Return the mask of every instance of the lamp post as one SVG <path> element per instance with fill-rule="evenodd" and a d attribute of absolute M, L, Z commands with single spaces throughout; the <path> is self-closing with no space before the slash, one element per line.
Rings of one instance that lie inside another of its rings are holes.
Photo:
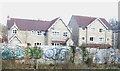
<path fill-rule="evenodd" d="M 115 54 L 114 54 L 116 58 L 116 46 L 115 45 L 116 40 L 115 36 L 116 38 L 115 32 L 117 31 L 113 31 L 113 40 L 114 52 Z M 115 57 L 114 59 L 114 65 L 115 63 Z"/>
<path fill-rule="evenodd" d="M 87 46 L 87 33 L 88 35 L 87 27 L 85 27 L 86 29 L 86 48 Z"/>

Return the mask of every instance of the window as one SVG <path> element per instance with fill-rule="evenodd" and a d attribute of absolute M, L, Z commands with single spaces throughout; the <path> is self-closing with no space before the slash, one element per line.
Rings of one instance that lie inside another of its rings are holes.
<path fill-rule="evenodd" d="M 92 31 L 95 31 L 95 28 L 91 28 Z"/>
<path fill-rule="evenodd" d="M 35 30 L 32 30 L 32 34 L 34 31 Z"/>
<path fill-rule="evenodd" d="M 56 47 L 56 45 L 58 44 L 54 43 Z"/>
<path fill-rule="evenodd" d="M 54 46 L 59 46 L 61 44 L 59 43 L 51 43 L 53 47 Z"/>
<path fill-rule="evenodd" d="M 35 43 L 35 47 L 37 44 L 38 43 Z"/>
<path fill-rule="evenodd" d="M 37 34 L 40 35 L 41 35 L 41 31 L 37 31 Z"/>
<path fill-rule="evenodd" d="M 52 32 L 52 35 L 54 35 L 54 32 Z"/>
<path fill-rule="evenodd" d="M 107 38 L 107 42 L 108 41 L 111 39 Z"/>
<path fill-rule="evenodd" d="M 99 38 L 99 39 L 101 42 L 103 38 Z"/>
<path fill-rule="evenodd" d="M 17 33 L 17 32 L 16 28 L 15 30 L 12 31 L 14 35 L 15 34 Z"/>
<path fill-rule="evenodd" d="M 59 35 L 59 32 L 55 32 L 55 35 Z"/>
<path fill-rule="evenodd" d="M 54 45 L 54 43 L 50 43 L 53 45 Z"/>
<path fill-rule="evenodd" d="M 104 29 L 99 29 L 99 32 L 102 32 L 103 30 Z"/>
<path fill-rule="evenodd" d="M 52 35 L 59 35 L 59 32 L 52 32 Z"/>
<path fill-rule="evenodd" d="M 38 42 L 37 45 L 40 45 Z"/>
<path fill-rule="evenodd" d="M 37 32 L 33 30 L 32 29 L 32 34 L 35 34 Z"/>
<path fill-rule="evenodd" d="M 59 46 L 59 43 L 57 43 L 57 46 Z"/>
<path fill-rule="evenodd" d="M 83 40 L 86 38 L 82 37 L 82 41 Z"/>
<path fill-rule="evenodd" d="M 63 36 L 66 36 L 67 38 L 67 32 L 65 32 L 64 31 Z"/>
<path fill-rule="evenodd" d="M 103 41 L 105 39 L 103 38 L 99 38 L 100 41 Z"/>
<path fill-rule="evenodd" d="M 82 28 L 82 30 L 85 30 L 85 28 Z"/>
<path fill-rule="evenodd" d="M 40 46 L 41 44 L 42 43 L 37 43 L 39 42 L 35 43 L 35 46 Z"/>
<path fill-rule="evenodd" d="M 90 41 L 93 41 L 93 37 L 90 37 Z"/>

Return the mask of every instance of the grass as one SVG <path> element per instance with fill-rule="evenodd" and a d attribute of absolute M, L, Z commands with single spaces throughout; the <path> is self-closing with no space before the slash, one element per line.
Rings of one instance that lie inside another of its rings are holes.
<path fill-rule="evenodd" d="M 57 64 L 38 64 L 38 69 L 120 69 L 120 64 L 97 64 L 93 63 L 88 66 L 88 65 L 84 63 L 76 64 L 69 62 L 62 64 L 55 63 Z M 34 64 L 23 63 L 25 64 L 18 63 L 14 63 L 16 62 L 13 60 L 6 60 L 2 61 L 2 69 L 35 69 L 35 68 L 36 65 Z"/>

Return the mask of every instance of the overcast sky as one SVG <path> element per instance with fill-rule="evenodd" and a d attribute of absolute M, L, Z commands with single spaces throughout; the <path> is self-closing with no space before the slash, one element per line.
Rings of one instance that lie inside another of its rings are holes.
<path fill-rule="evenodd" d="M 118 18 L 118 3 L 116 2 L 59 2 L 61 3 L 55 2 L 25 2 L 17 3 L 19 2 L 15 3 L 15 2 L 13 3 L 10 2 L 6 3 L 2 3 L 2 8 L 1 6 L 2 12 L 2 13 L 0 17 L 1 20 L 0 21 L 2 24 L 6 24 L 7 19 L 7 15 L 8 16 L 15 18 L 19 18 L 32 19 L 47 20 L 51 20 L 57 17 L 61 17 L 66 24 L 68 24 L 69 21 L 72 15 L 88 16 L 99 17 L 105 18 L 107 21 L 111 18 Z"/>

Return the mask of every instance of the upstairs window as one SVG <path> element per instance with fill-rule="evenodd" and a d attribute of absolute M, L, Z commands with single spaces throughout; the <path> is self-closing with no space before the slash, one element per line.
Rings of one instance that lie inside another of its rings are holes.
<path fill-rule="evenodd" d="M 52 32 L 52 35 L 59 35 L 59 32 Z"/>
<path fill-rule="evenodd" d="M 86 38 L 82 37 L 82 41 L 83 40 Z"/>
<path fill-rule="evenodd" d="M 15 29 L 11 31 L 13 32 L 11 33 L 16 34 L 17 32 L 17 30 Z"/>
<path fill-rule="evenodd" d="M 95 31 L 95 28 L 91 28 L 92 31 Z"/>
<path fill-rule="evenodd" d="M 64 31 L 63 36 L 66 36 L 67 38 L 67 34 L 68 35 L 66 31 L 65 33 Z"/>
<path fill-rule="evenodd" d="M 82 30 L 85 30 L 85 28 L 82 28 Z"/>
<path fill-rule="evenodd" d="M 36 31 L 32 30 L 32 34 L 36 34 Z"/>
<path fill-rule="evenodd" d="M 41 31 L 37 31 L 37 35 L 41 35 Z"/>
<path fill-rule="evenodd" d="M 56 32 L 56 35 L 59 35 L 59 32 Z"/>
<path fill-rule="evenodd" d="M 99 32 L 102 32 L 103 30 L 104 29 L 99 29 Z"/>

